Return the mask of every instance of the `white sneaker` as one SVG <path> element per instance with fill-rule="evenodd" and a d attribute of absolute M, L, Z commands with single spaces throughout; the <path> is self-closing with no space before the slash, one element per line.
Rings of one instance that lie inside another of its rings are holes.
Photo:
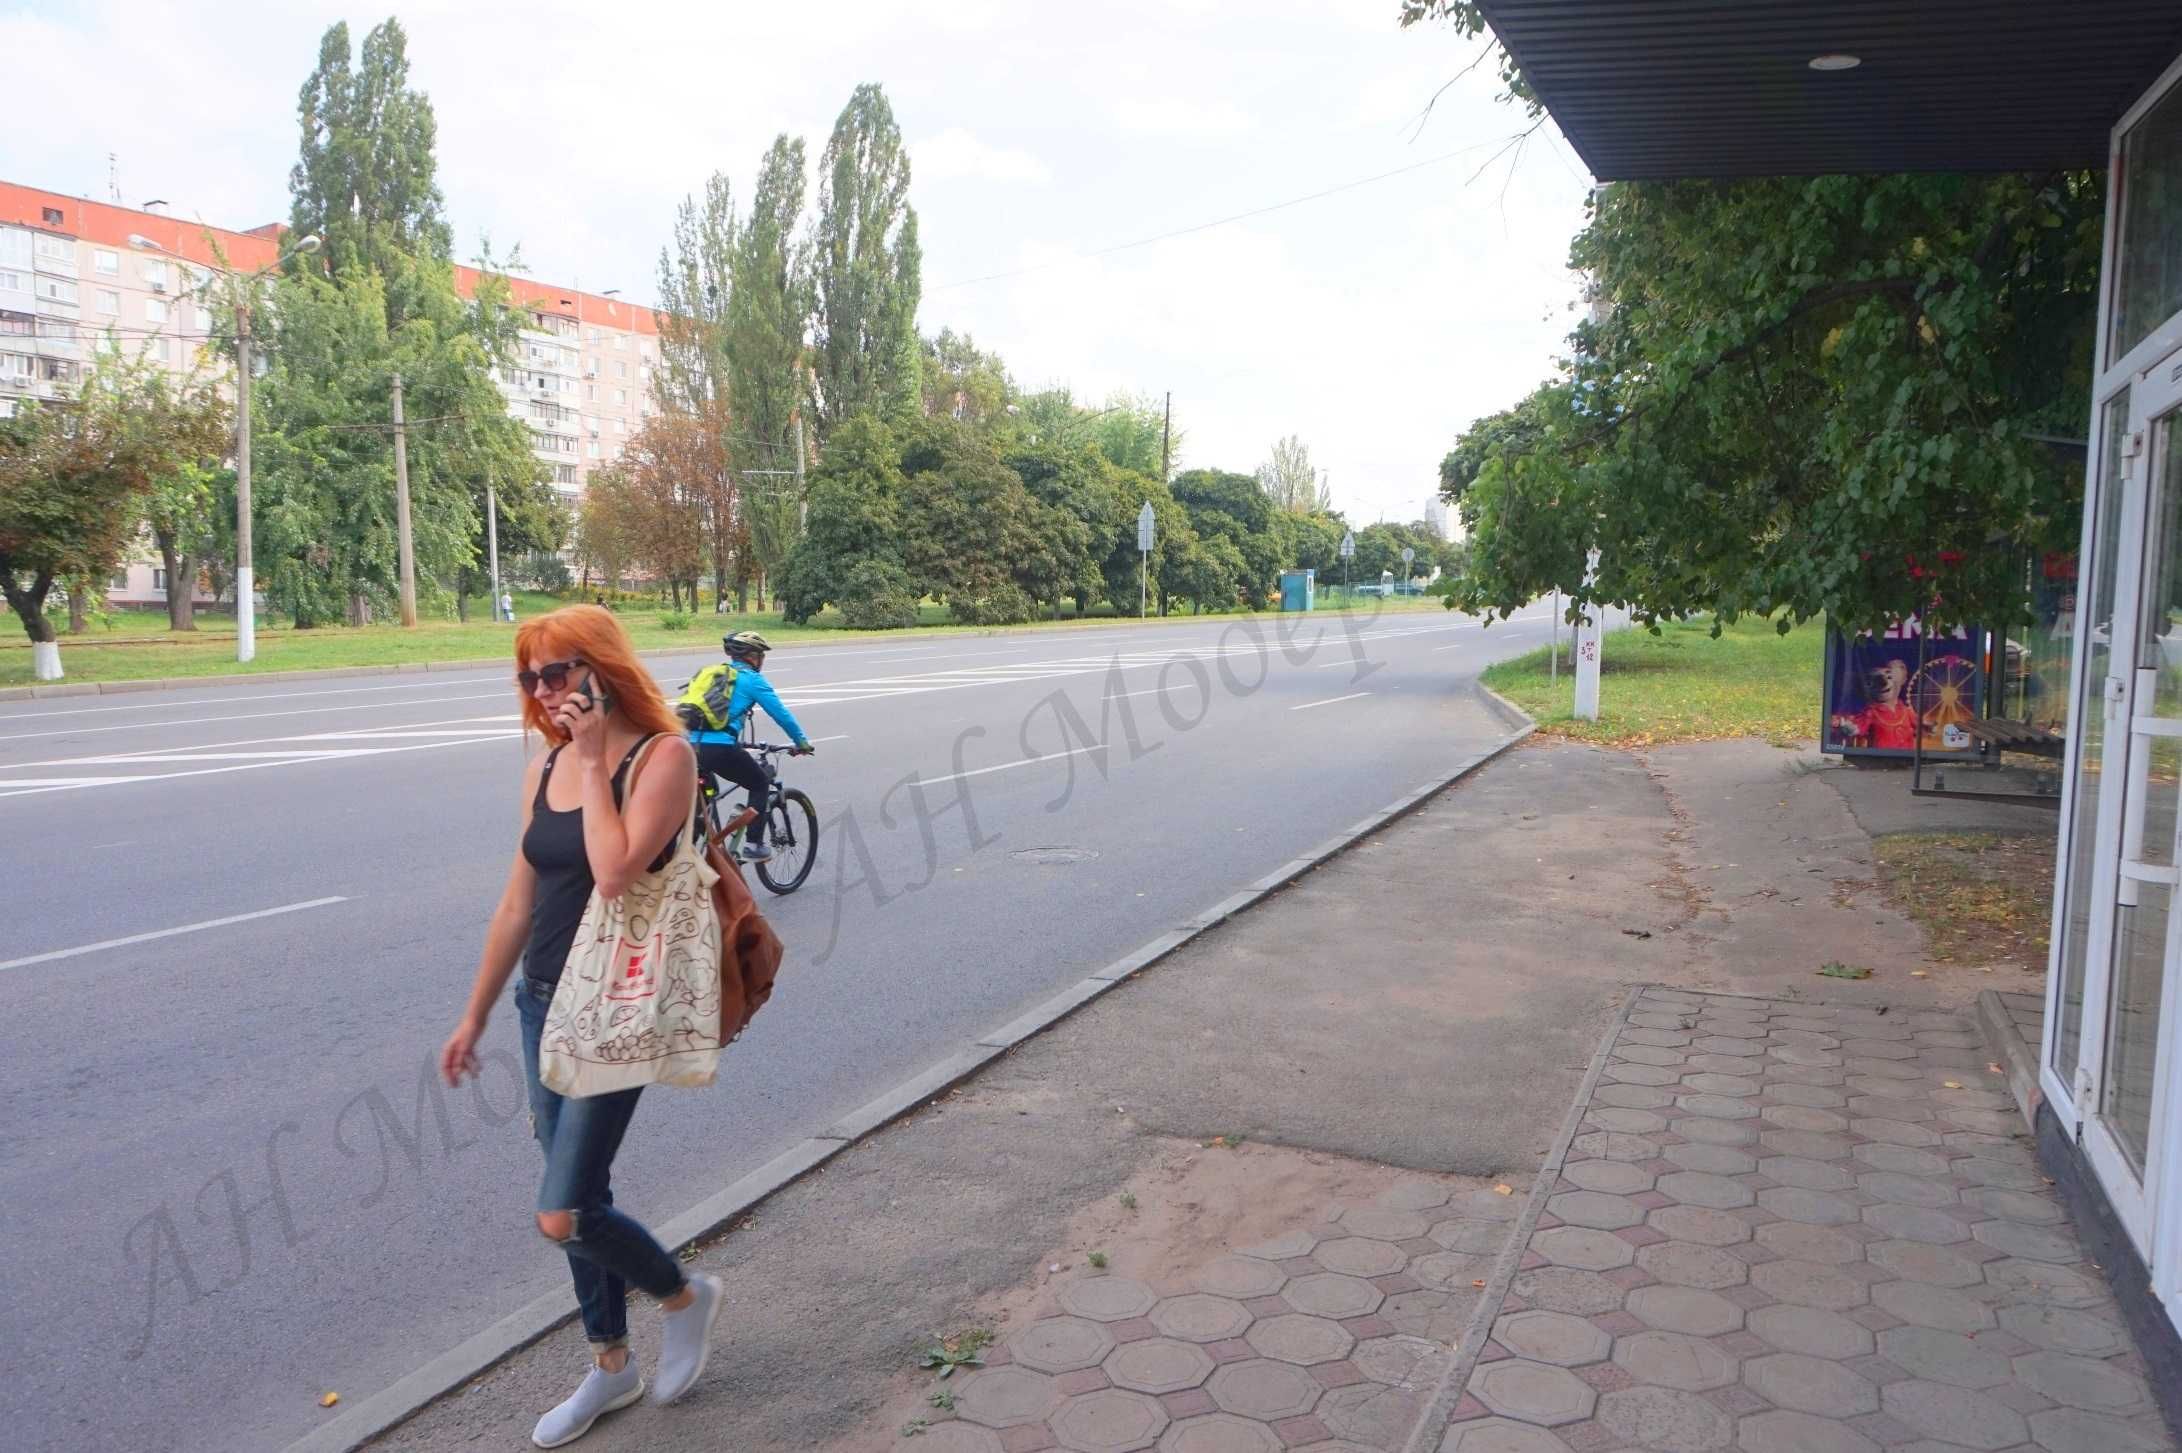
<path fill-rule="evenodd" d="M 585 1435 L 601 1415 L 631 1406 L 642 1398 L 646 1387 L 632 1356 L 619 1373 L 610 1373 L 594 1364 L 574 1394 L 544 1415 L 533 1430 L 533 1443 L 540 1448 L 555 1448 L 571 1443 Z"/>
<path fill-rule="evenodd" d="M 661 1404 L 671 1403 L 686 1393 L 702 1375 L 708 1358 L 713 1329 L 724 1303 L 724 1291 L 718 1278 L 705 1273 L 692 1276 L 693 1300 L 680 1310 L 665 1312 L 657 1378 L 653 1391 L 653 1402 Z"/>

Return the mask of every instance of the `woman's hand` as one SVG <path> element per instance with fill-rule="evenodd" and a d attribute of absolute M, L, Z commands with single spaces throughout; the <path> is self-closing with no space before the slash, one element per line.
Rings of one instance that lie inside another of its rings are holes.
<path fill-rule="evenodd" d="M 605 715 L 594 702 L 579 692 L 572 695 L 556 712 L 556 720 L 567 734 L 578 757 L 587 764 L 595 765 L 602 761 L 605 732 Z"/>
<path fill-rule="evenodd" d="M 482 1072 L 474 1050 L 485 1026 L 480 1022 L 466 1017 L 458 1023 L 441 1050 L 440 1068 L 443 1079 L 450 1088 L 459 1087 L 465 1075 L 475 1076 Z"/>

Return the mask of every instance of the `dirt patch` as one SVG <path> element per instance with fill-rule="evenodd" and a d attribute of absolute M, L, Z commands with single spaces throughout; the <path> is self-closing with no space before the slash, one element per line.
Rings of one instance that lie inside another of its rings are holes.
<path fill-rule="evenodd" d="M 1895 833 L 1874 844 L 1880 884 L 1893 904 L 1924 927 L 1933 963 L 1987 970 L 2006 968 L 2039 973 L 2047 962 L 2055 862 L 2050 836 L 1987 832 Z"/>
<path fill-rule="evenodd" d="M 1009 1338 L 1038 1320 L 1065 1311 L 1059 1299 L 1064 1287 L 1087 1278 L 1116 1277 L 1141 1282 L 1163 1297 L 1191 1291 L 1200 1272 L 1232 1251 L 1263 1244 L 1301 1228 L 1323 1228 L 1341 1207 L 1370 1201 L 1399 1187 L 1436 1186 L 1450 1197 L 1495 1183 L 1451 1175 L 1425 1175 L 1327 1153 L 1246 1142 L 1229 1144 L 1222 1137 L 1206 1142 L 1161 1138 L 1125 1185 L 1080 1209 L 1067 1223 L 1065 1235 L 1041 1257 L 1033 1279 L 977 1302 L 961 1327 L 933 1328 L 932 1345 L 991 1339 L 993 1363 L 1010 1360 Z M 892 1453 L 911 1437 L 952 1417 L 952 1399 L 974 1374 L 961 1370 L 946 1379 L 911 1365 L 895 1377 L 880 1410 L 855 1430 L 816 1446 L 828 1453 Z M 1528 1182 L 1510 1186 L 1518 1198 Z"/>

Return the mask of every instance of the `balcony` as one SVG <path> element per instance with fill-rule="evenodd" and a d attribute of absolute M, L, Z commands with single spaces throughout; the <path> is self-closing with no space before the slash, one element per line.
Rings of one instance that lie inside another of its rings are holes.
<path fill-rule="evenodd" d="M 72 320 L 80 316 L 80 303 L 73 301 L 64 301 L 43 296 L 35 298 L 35 311 L 43 315 L 66 318 Z"/>
<path fill-rule="evenodd" d="M 69 359 L 83 359 L 86 355 L 86 349 L 82 339 L 47 336 L 39 336 L 31 340 L 34 353 L 40 356 Z"/>

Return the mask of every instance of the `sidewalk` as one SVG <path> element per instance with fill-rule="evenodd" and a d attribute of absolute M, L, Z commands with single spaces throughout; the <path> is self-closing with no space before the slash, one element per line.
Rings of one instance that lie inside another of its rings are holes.
<path fill-rule="evenodd" d="M 1975 994 L 2033 987 L 1946 965 L 1914 980 L 1916 932 L 1872 893 L 1869 842 L 1833 788 L 1787 753 L 1739 743 L 1630 755 L 1540 743 L 1521 748 L 1037 1037 L 937 1103 L 856 1147 L 693 1256 L 725 1279 L 732 1300 L 708 1379 L 678 1408 L 616 1413 L 579 1445 L 587 1449 L 1078 1450 L 1713 1450 L 2169 1448 L 2110 1307 L 2032 1163 L 2020 1120 L 1975 1034 Z M 387 1449 L 514 1448 L 582 1372 L 581 1333 L 566 1327 L 381 1438 Z M 992 1333 L 983 1363 L 942 1382 L 916 1364 L 931 1344 Z M 1863 983 L 1814 977 L 1829 958 L 1872 965 Z M 638 1311 L 637 1355 L 649 1361 L 656 1318 Z"/>

